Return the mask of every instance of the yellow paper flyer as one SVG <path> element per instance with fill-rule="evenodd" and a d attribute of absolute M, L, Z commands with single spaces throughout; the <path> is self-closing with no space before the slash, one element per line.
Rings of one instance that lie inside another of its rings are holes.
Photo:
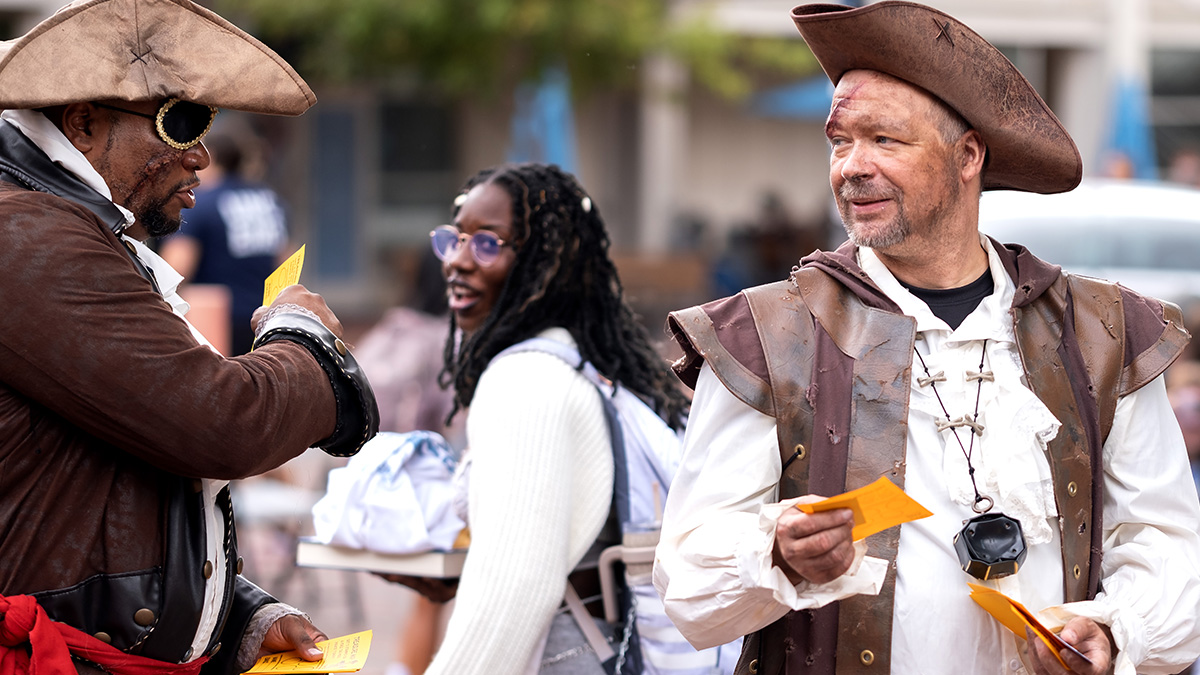
<path fill-rule="evenodd" d="M 305 661 L 295 651 L 268 655 L 261 658 L 245 675 L 265 673 L 339 673 L 356 672 L 362 669 L 366 662 L 372 640 L 372 630 L 357 633 L 316 643 L 317 647 L 324 652 L 323 660 L 313 662 Z"/>
<path fill-rule="evenodd" d="M 930 512 L 885 477 L 881 477 L 874 482 L 861 488 L 811 504 L 800 504 L 795 507 L 807 513 L 846 508 L 853 510 L 855 524 L 852 535 L 855 541 L 902 523 L 930 516 Z"/>
<path fill-rule="evenodd" d="M 282 290 L 288 286 L 298 283 L 304 261 L 305 246 L 303 245 L 277 269 L 269 275 L 264 284 L 264 296 L 263 305 L 267 306 L 271 304 Z"/>

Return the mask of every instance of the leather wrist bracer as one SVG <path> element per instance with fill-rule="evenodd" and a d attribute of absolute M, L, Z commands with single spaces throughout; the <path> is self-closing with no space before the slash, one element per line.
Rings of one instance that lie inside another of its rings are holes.
<path fill-rule="evenodd" d="M 353 456 L 378 431 L 379 415 L 375 398 L 365 375 L 344 343 L 319 321 L 298 312 L 283 312 L 270 317 L 260 329 L 260 335 L 254 342 L 254 349 L 276 340 L 289 340 L 306 348 L 327 373 L 337 407 L 336 425 L 332 435 L 314 445 L 330 455 L 338 457 Z"/>

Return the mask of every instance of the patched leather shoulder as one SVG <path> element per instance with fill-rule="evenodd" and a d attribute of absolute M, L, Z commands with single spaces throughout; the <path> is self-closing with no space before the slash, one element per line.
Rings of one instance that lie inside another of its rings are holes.
<path fill-rule="evenodd" d="M 1101 405 L 1101 421 L 1111 421 L 1115 399 L 1138 390 L 1158 376 L 1177 358 L 1190 339 L 1190 335 L 1183 326 L 1181 309 L 1174 304 L 1139 294 L 1116 283 L 1090 277 L 1067 274 L 1074 311 L 1074 325 L 1078 343 Z M 1108 428 L 1106 423 L 1102 428 L 1106 435 Z"/>
<path fill-rule="evenodd" d="M 756 313 L 752 307 L 751 298 L 777 297 L 789 303 L 802 303 L 798 295 L 790 292 L 791 281 L 783 281 L 745 290 L 733 296 L 671 313 L 668 318 L 668 331 L 685 353 L 672 367 L 685 384 L 694 388 L 702 364 L 707 363 L 721 381 L 736 397 L 762 413 L 775 417 L 775 408 L 771 391 L 771 380 L 757 324 L 763 303 L 755 300 Z"/>
<path fill-rule="evenodd" d="M 1175 304 L 1138 294 L 1120 286 L 1126 334 L 1123 369 L 1120 381 L 1119 394 L 1125 395 L 1138 390 L 1163 373 L 1179 356 L 1192 337 L 1184 327 L 1182 310 Z"/>

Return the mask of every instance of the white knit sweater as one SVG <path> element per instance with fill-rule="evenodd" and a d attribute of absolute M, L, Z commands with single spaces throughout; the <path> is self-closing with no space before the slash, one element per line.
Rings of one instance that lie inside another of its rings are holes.
<path fill-rule="evenodd" d="M 611 501 L 613 466 L 610 442 L 600 396 L 595 386 L 558 357 L 541 352 L 523 352 L 495 359 L 482 374 L 467 417 L 467 438 L 472 464 L 468 494 L 471 543 L 444 642 L 426 673 L 430 675 L 499 675 L 524 673 L 532 660 L 564 595 L 566 577 L 594 541 L 607 517 Z M 567 330 L 555 327 L 540 335 L 574 345 Z"/>

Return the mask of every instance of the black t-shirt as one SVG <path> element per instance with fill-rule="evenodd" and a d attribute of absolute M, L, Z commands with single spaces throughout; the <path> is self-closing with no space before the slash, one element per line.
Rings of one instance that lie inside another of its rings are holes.
<path fill-rule="evenodd" d="M 990 270 L 986 270 L 979 278 L 965 286 L 949 289 L 926 289 L 913 286 L 901 281 L 900 283 L 915 296 L 926 303 L 934 315 L 946 322 L 952 329 L 956 329 L 962 322 L 978 305 L 982 300 L 994 292 L 994 284 Z"/>

